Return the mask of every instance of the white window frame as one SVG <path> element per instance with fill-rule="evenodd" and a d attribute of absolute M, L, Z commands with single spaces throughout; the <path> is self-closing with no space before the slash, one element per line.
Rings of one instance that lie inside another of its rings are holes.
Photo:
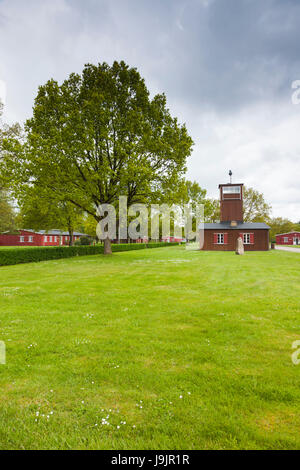
<path fill-rule="evenodd" d="M 20 236 L 20 243 L 24 243 L 25 241 L 25 237 L 24 236 Z"/>
<path fill-rule="evenodd" d="M 225 236 L 224 238 L 224 233 L 217 233 L 217 244 L 224 244 L 224 242 Z"/>
<path fill-rule="evenodd" d="M 288 243 L 289 241 L 289 237 L 283 237 L 283 241 L 284 243 Z"/>
<path fill-rule="evenodd" d="M 57 240 L 57 236 L 54 236 L 54 241 L 56 244 Z"/>
<path fill-rule="evenodd" d="M 44 236 L 44 242 L 48 242 L 48 237 L 46 236 Z"/>
<path fill-rule="evenodd" d="M 28 242 L 32 243 L 33 241 L 33 236 L 28 236 Z"/>
<path fill-rule="evenodd" d="M 223 189 L 223 194 L 241 194 L 241 187 L 239 186 L 224 186 Z"/>
<path fill-rule="evenodd" d="M 251 244 L 251 237 L 250 235 L 252 234 L 248 233 L 243 233 L 243 244 L 247 245 L 250 244 Z"/>

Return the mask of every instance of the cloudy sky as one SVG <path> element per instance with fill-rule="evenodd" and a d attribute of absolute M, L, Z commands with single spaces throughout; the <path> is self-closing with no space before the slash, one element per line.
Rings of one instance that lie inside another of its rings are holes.
<path fill-rule="evenodd" d="M 296 221 L 300 220 L 300 105 L 292 104 L 292 83 L 300 78 L 300 0 L 19 0 L 0 0 L 0 98 L 5 101 L 5 118 L 9 121 L 23 121 L 31 115 L 33 100 L 39 86 L 51 78 L 61 81 L 72 72 L 80 72 L 85 63 L 111 62 L 123 59 L 130 65 L 138 68 L 152 94 L 165 91 L 171 112 L 186 124 L 195 142 L 194 152 L 188 163 L 188 177 L 207 189 L 210 197 L 218 197 L 217 187 L 220 182 L 228 182 L 228 170 L 232 169 L 235 182 L 242 182 L 263 192 L 267 201 L 273 206 L 273 216 L 284 216 Z"/>

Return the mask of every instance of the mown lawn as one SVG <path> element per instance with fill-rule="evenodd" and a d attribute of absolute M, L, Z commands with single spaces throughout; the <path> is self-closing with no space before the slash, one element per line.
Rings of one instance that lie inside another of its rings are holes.
<path fill-rule="evenodd" d="M 300 448 L 300 367 L 291 362 L 292 342 L 300 338 L 300 259 L 292 253 L 275 251 L 245 254 L 241 257 L 231 253 L 187 251 L 183 246 L 118 253 L 106 258 L 101 255 L 0 268 L 0 340 L 6 341 L 7 365 L 0 365 L 0 449 L 9 449 L 293 449 Z"/>

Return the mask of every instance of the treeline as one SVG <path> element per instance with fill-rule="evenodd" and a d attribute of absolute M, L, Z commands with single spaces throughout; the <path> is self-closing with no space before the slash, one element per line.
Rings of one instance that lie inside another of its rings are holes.
<path fill-rule="evenodd" d="M 9 126 L 1 121 L 2 108 L 0 104 L 0 231 L 13 230 L 19 228 L 35 229 L 60 229 L 69 232 L 71 245 L 73 232 L 78 230 L 94 237 L 97 223 L 103 218 L 96 209 L 103 204 L 113 204 L 117 211 L 119 196 L 127 196 L 128 206 L 135 203 L 181 205 L 191 203 L 204 204 L 205 222 L 215 222 L 219 220 L 219 200 L 207 198 L 207 192 L 198 183 L 185 179 L 187 162 L 192 152 L 193 141 L 185 126 L 169 113 L 165 94 L 157 94 L 152 99 L 144 81 L 137 70 L 120 61 L 112 64 L 85 65 L 81 74 L 73 73 L 60 84 L 52 78 L 39 87 L 34 103 L 32 117 L 27 120 L 23 128 L 17 124 Z M 278 221 L 270 219 L 270 207 L 265 201 L 263 195 L 251 188 L 245 188 L 244 193 L 244 217 L 246 221 L 267 221 L 279 234 Z M 105 252 L 111 252 L 110 241 L 105 240 Z"/>

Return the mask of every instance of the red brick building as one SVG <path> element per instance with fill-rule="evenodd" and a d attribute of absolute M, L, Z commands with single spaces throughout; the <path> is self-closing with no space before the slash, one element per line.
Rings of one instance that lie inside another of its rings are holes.
<path fill-rule="evenodd" d="M 300 245 L 300 232 L 288 232 L 290 233 L 278 234 L 276 236 L 276 244 L 281 245 Z"/>
<path fill-rule="evenodd" d="M 70 237 L 68 232 L 63 232 L 59 230 L 40 231 L 36 232 L 31 230 L 22 229 L 12 233 L 8 232 L 2 233 L 0 235 L 0 246 L 54 246 L 65 245 L 69 244 Z M 86 235 L 78 232 L 74 232 L 73 236 L 75 241 Z"/>
<path fill-rule="evenodd" d="M 269 231 L 270 227 L 264 223 L 249 223 L 243 221 L 243 184 L 219 184 L 220 198 L 220 223 L 204 223 L 204 239 L 203 250 L 228 251 L 235 251 L 237 239 L 240 235 L 243 241 L 245 251 L 265 251 L 269 250 Z"/>

